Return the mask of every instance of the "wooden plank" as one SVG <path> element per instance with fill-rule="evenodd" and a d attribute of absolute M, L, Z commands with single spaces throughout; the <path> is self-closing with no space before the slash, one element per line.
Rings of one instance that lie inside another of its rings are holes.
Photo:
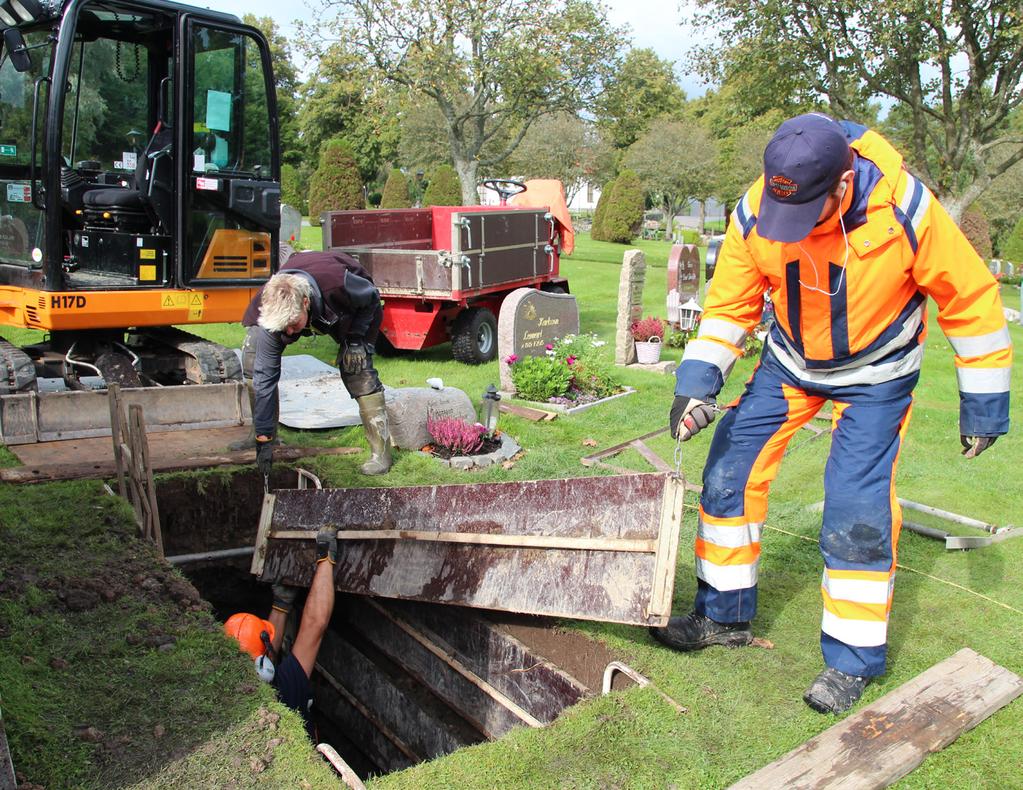
<path fill-rule="evenodd" d="M 116 474 L 116 468 L 112 461 L 100 461 L 95 463 L 53 464 L 9 468 L 0 470 L 0 481 L 14 483 L 33 483 L 75 479 L 99 479 L 110 478 Z M 154 456 L 152 464 L 153 472 L 164 472 L 183 471 L 227 465 L 247 465 L 255 463 L 255 450 L 244 450 L 187 458 L 161 459 Z M 275 461 L 279 463 L 292 462 L 303 458 L 322 455 L 349 455 L 364 452 L 361 448 L 343 447 L 287 447 L 275 447 Z"/>
<path fill-rule="evenodd" d="M 538 728 L 543 727 L 542 723 L 499 691 L 478 676 L 458 660 L 450 656 L 450 650 L 446 651 L 433 640 L 401 619 L 381 607 L 370 602 L 379 614 L 388 619 L 416 642 L 445 663 L 461 676 L 511 713 L 522 722 L 531 727 Z"/>
<path fill-rule="evenodd" d="M 658 544 L 653 540 L 635 540 L 608 538 L 578 538 L 538 535 L 510 535 L 449 532 L 433 532 L 413 530 L 382 530 L 338 530 L 337 539 L 346 541 L 367 540 L 404 540 L 531 548 L 562 549 L 581 551 L 607 551 L 618 552 L 655 553 Z M 310 539 L 311 535 L 308 530 L 278 530 L 273 533 L 272 537 L 279 540 Z"/>
<path fill-rule="evenodd" d="M 519 612 L 646 625 L 664 625 L 669 613 L 667 607 L 650 608 L 655 584 L 660 598 L 670 600 L 674 573 L 655 579 L 659 547 L 669 550 L 678 540 L 663 540 L 662 530 L 679 531 L 681 508 L 663 520 L 664 489 L 671 478 L 662 474 L 637 474 L 624 476 L 399 488 L 328 489 L 321 491 L 278 491 L 262 577 L 308 587 L 313 565 L 313 531 L 328 525 L 359 537 L 347 542 L 338 563 L 338 589 L 343 592 Z M 275 533 L 305 530 L 307 540 L 277 539 Z M 434 533 L 430 540 L 401 540 L 401 533 Z M 365 539 L 375 531 L 388 540 Z M 674 567 L 673 557 L 661 561 Z M 466 536 L 450 541 L 452 533 Z"/>
<path fill-rule="evenodd" d="M 261 511 L 254 548 L 254 552 L 250 572 L 255 575 L 262 575 L 265 559 L 268 539 L 271 527 L 275 498 L 275 494 L 265 493 L 263 499 L 263 505 Z"/>
<path fill-rule="evenodd" d="M 509 414 L 523 418 L 534 422 L 545 421 L 552 421 L 558 417 L 558 413 L 535 408 L 502 402 L 499 402 L 498 407 L 500 412 Z"/>
<path fill-rule="evenodd" d="M 972 728 L 1023 693 L 1023 679 L 968 648 L 964 648 L 845 720 L 835 725 L 778 760 L 733 785 L 731 790 L 756 790 L 767 787 L 784 787 L 788 790 L 808 790 L 812 788 L 881 788 L 890 785 L 916 768 L 929 754 L 945 748 L 964 732 Z"/>
<path fill-rule="evenodd" d="M 112 441 L 112 449 L 117 477 L 119 495 L 123 498 L 127 499 L 127 491 L 125 483 L 125 467 L 121 451 L 119 384 L 111 383 L 108 387 L 108 400 Z"/>
<path fill-rule="evenodd" d="M 440 606 L 410 601 L 391 600 L 382 604 L 422 632 L 431 635 L 451 651 L 451 655 L 474 673 L 545 725 L 550 723 L 566 708 L 590 696 L 589 691 L 583 683 L 542 656 L 499 624 L 492 622 L 470 609 Z"/>
<path fill-rule="evenodd" d="M 18 784 L 2 718 L 0 714 L 0 790 L 16 790 Z"/>

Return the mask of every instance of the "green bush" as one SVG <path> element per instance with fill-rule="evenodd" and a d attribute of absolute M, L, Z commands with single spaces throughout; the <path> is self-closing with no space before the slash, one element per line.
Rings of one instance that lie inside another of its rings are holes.
<path fill-rule="evenodd" d="M 599 241 L 607 241 L 604 228 L 604 220 L 610 200 L 610 195 L 614 188 L 615 180 L 613 179 L 605 184 L 602 189 L 594 212 L 591 230 L 591 239 Z"/>
<path fill-rule="evenodd" d="M 986 261 L 992 257 L 992 244 L 988 220 L 982 211 L 971 207 L 965 211 L 960 222 L 960 228 L 980 257 Z"/>
<path fill-rule="evenodd" d="M 682 229 L 681 234 L 682 244 L 699 244 L 699 232 L 695 229 Z"/>
<path fill-rule="evenodd" d="M 601 349 L 606 344 L 594 336 L 570 335 L 549 345 L 544 356 L 518 358 L 513 356 L 503 360 L 508 364 L 518 397 L 529 400 L 572 406 L 594 401 L 621 391 L 621 383 L 614 364 Z"/>
<path fill-rule="evenodd" d="M 1023 264 L 1023 216 L 1021 216 L 1010 233 L 1002 243 L 1001 253 L 1002 257 L 1017 264 Z"/>
<path fill-rule="evenodd" d="M 409 191 L 408 179 L 400 169 L 392 168 L 384 186 L 379 206 L 382 209 L 410 208 L 412 204 Z"/>
<path fill-rule="evenodd" d="M 547 402 L 550 398 L 565 395 L 572 377 L 570 370 L 564 361 L 550 356 L 529 356 L 514 362 L 511 367 L 513 380 L 518 397 L 528 400 Z"/>
<path fill-rule="evenodd" d="M 423 206 L 459 206 L 463 204 L 460 181 L 453 167 L 449 165 L 440 165 L 428 175 L 428 185 L 425 191 L 423 201 Z"/>
<path fill-rule="evenodd" d="M 281 168 L 281 202 L 296 209 L 304 215 L 308 212 L 308 203 L 305 196 L 300 171 L 294 165 L 284 164 Z"/>
<path fill-rule="evenodd" d="M 629 243 L 638 233 L 641 226 L 645 209 L 645 194 L 638 176 L 633 170 L 623 170 L 615 181 L 603 220 L 601 230 L 604 240 L 619 243 Z"/>
<path fill-rule="evenodd" d="M 336 139 L 325 142 L 321 150 L 319 165 L 310 182 L 309 197 L 309 207 L 310 219 L 313 224 L 319 224 L 321 214 L 327 211 L 365 209 L 365 201 L 362 182 L 352 149 L 345 141 Z"/>

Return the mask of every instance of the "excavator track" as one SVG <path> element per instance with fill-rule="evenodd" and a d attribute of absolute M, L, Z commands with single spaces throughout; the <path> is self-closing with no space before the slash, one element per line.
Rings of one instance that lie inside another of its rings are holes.
<path fill-rule="evenodd" d="M 36 372 L 33 360 L 22 350 L 0 337 L 0 395 L 12 394 L 33 391 L 37 390 Z"/>
<path fill-rule="evenodd" d="M 186 379 L 189 384 L 216 384 L 242 380 L 241 363 L 234 351 L 219 344 L 175 328 L 163 328 L 155 330 L 149 330 L 144 333 L 145 338 L 162 346 L 173 348 L 184 357 L 183 361 Z"/>

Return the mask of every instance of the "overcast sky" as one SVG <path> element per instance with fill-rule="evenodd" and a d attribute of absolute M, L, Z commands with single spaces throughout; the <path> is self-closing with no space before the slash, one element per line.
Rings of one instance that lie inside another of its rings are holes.
<path fill-rule="evenodd" d="M 631 28 L 633 46 L 639 48 L 652 48 L 663 59 L 674 61 L 680 83 L 690 98 L 702 95 L 706 88 L 695 75 L 685 73 L 685 55 L 693 35 L 691 30 L 681 27 L 682 15 L 679 10 L 680 0 L 605 0 L 611 21 L 616 25 L 627 25 Z M 293 32 L 295 19 L 311 22 L 319 5 L 313 0 L 253 0 L 206 0 L 197 0 L 196 4 L 240 16 L 250 12 L 260 16 L 271 16 L 285 34 Z"/>

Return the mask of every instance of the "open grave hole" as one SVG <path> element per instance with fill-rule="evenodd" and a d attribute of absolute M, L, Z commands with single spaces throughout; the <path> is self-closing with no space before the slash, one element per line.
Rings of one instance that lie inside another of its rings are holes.
<path fill-rule="evenodd" d="M 338 593 L 333 618 L 320 650 L 312 683 L 314 699 L 313 714 L 319 741 L 330 743 L 363 778 L 401 769 L 472 744 L 497 739 L 516 726 L 548 725 L 567 707 L 601 692 L 605 668 L 615 658 L 605 646 L 573 631 L 559 630 L 552 619 Z M 257 582 L 249 570 L 263 496 L 263 478 L 252 471 L 230 475 L 172 476 L 157 483 L 165 552 L 194 585 L 221 621 L 242 610 L 266 617 L 272 601 L 269 585 Z M 281 470 L 271 484 L 293 488 L 295 473 Z M 614 689 L 631 685 L 633 681 L 622 673 L 614 674 Z M 288 625 L 293 633 L 300 616 L 300 605 Z"/>

